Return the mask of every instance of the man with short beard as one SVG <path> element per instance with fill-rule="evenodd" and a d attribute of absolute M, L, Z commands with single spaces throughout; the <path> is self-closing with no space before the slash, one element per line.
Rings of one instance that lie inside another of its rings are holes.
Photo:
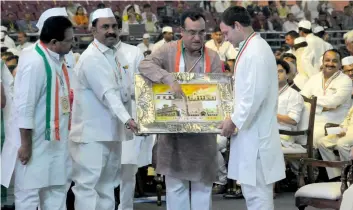
<path fill-rule="evenodd" d="M 314 128 L 314 147 L 317 148 L 317 141 L 325 135 L 324 127 L 326 123 L 334 123 L 339 124 L 343 121 L 351 106 L 352 80 L 346 75 L 341 72 L 341 58 L 339 52 L 336 50 L 332 49 L 325 52 L 323 56 L 323 63 L 321 72 L 311 77 L 307 82 L 301 92 L 301 94 L 307 97 L 316 96 L 317 98 L 317 103 Z"/>
<path fill-rule="evenodd" d="M 70 105 L 69 101 L 71 78 L 69 73 L 70 69 L 65 66 L 64 57 L 71 49 L 74 36 L 71 22 L 65 17 L 61 16 L 49 17 L 45 22 L 41 31 L 39 41 L 32 47 L 25 48 L 22 52 L 18 65 L 18 71 L 16 77 L 14 89 L 14 112 L 13 129 L 11 133 L 11 140 L 14 145 L 20 145 L 18 149 L 18 158 L 15 167 L 14 177 L 15 189 L 15 205 L 17 210 L 36 210 L 38 206 L 42 210 L 62 210 L 66 209 L 66 186 L 68 178 L 67 175 L 70 168 L 67 161 L 69 155 L 67 146 L 68 136 L 70 128 Z"/>
<path fill-rule="evenodd" d="M 126 128 L 130 128 L 134 133 L 138 127 L 125 107 L 131 103 L 131 99 L 128 73 L 116 58 L 118 38 L 118 25 L 113 13 L 109 7 L 102 9 L 97 9 L 92 15 L 92 31 L 95 39 L 82 54 L 75 68 L 76 83 L 75 95 L 73 104 L 72 125 L 70 135 L 69 148 L 73 161 L 73 169 L 72 178 L 76 185 L 71 189 L 75 195 L 75 209 L 80 210 L 112 210 L 115 206 L 114 187 L 118 185 L 118 173 L 121 161 L 121 141 L 132 138 L 132 132 L 127 133 Z"/>

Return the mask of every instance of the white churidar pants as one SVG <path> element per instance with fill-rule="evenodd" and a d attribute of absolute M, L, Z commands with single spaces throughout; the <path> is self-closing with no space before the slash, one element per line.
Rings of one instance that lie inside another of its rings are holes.
<path fill-rule="evenodd" d="M 353 196 L 353 185 L 352 185 L 344 192 L 343 197 L 340 208 L 340 210 L 353 210 L 353 204 L 352 200 Z"/>
<path fill-rule="evenodd" d="M 215 182 L 216 184 L 225 185 L 227 184 L 227 170 L 224 158 L 222 154 L 222 153 L 226 151 L 227 143 L 227 138 L 219 135 L 217 135 L 217 143 L 218 149 L 217 156 L 218 164 L 217 181 Z"/>
<path fill-rule="evenodd" d="M 134 164 L 123 164 L 121 165 L 120 176 L 121 179 L 120 184 L 120 202 L 118 210 L 133 210 L 133 205 L 135 188 L 136 180 L 136 175 L 138 168 L 138 166 Z"/>
<path fill-rule="evenodd" d="M 342 161 L 346 161 L 350 160 L 350 152 L 351 148 L 353 145 L 353 130 L 351 129 L 347 131 L 346 136 L 339 138 L 332 136 L 326 136 L 320 139 L 317 143 L 318 148 L 323 160 L 326 161 L 339 161 L 334 153 L 334 149 L 338 150 L 339 154 L 339 160 Z M 337 177 L 341 175 L 341 169 L 337 168 L 326 168 L 328 175 L 329 179 L 331 179 Z"/>
<path fill-rule="evenodd" d="M 212 183 L 207 184 L 200 182 L 191 182 L 191 195 L 189 192 L 190 186 L 190 182 L 186 180 L 182 180 L 178 179 L 168 176 L 165 177 L 166 187 L 166 198 L 167 210 L 212 210 Z"/>
<path fill-rule="evenodd" d="M 15 196 L 15 202 L 16 210 L 37 210 L 37 206 L 42 210 L 66 210 L 66 200 L 67 194 L 65 185 L 51 186 L 38 189 L 22 190 L 15 184 L 14 194 Z"/>
<path fill-rule="evenodd" d="M 69 144 L 69 148 L 72 158 L 73 163 L 72 178 L 75 184 L 72 189 L 75 196 L 75 210 L 114 210 L 115 206 L 114 187 L 119 185 L 120 180 L 118 176 L 121 160 L 121 142 L 115 141 L 105 142 L 78 143 L 70 141 Z"/>
<path fill-rule="evenodd" d="M 258 157 L 257 161 L 256 168 L 256 186 L 247 185 L 245 184 L 241 184 L 242 192 L 244 197 L 246 201 L 247 209 L 250 210 L 273 210 L 274 208 L 273 195 L 273 184 L 267 184 L 265 183 L 264 174 L 263 174 L 261 161 Z"/>

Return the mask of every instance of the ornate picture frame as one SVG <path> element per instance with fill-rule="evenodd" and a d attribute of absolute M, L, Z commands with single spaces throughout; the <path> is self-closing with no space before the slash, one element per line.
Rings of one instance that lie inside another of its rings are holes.
<path fill-rule="evenodd" d="M 218 127 L 224 119 L 232 114 L 233 110 L 233 85 L 231 76 L 223 73 L 213 74 L 181 73 L 174 73 L 177 80 L 181 85 L 186 97 L 180 98 L 176 98 L 168 85 L 152 83 L 151 81 L 139 74 L 135 74 L 135 93 L 137 118 L 136 121 L 139 127 L 139 134 L 152 134 L 175 133 L 221 133 Z"/>

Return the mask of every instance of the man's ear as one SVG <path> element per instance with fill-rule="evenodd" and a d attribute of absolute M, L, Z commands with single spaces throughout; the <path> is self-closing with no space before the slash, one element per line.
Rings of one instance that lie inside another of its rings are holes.
<path fill-rule="evenodd" d="M 54 45 L 58 42 L 57 41 L 56 39 L 52 39 L 49 43 L 49 44 Z"/>

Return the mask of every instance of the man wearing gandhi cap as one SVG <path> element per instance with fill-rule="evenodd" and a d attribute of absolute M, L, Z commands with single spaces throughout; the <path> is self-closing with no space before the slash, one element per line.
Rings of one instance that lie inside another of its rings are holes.
<path fill-rule="evenodd" d="M 131 139 L 133 135 L 132 132 L 127 132 L 127 128 L 131 129 L 134 133 L 138 127 L 125 107 L 131 106 L 131 102 L 130 87 L 126 85 L 129 80 L 129 73 L 116 57 L 118 46 L 118 25 L 113 13 L 109 7 L 102 9 L 97 9 L 92 15 L 92 32 L 94 36 L 94 40 L 81 55 L 75 67 L 75 74 L 77 81 L 73 106 L 73 110 L 69 146 L 70 151 L 73 161 L 73 171 L 72 178 L 76 185 L 72 189 L 75 196 L 75 209 L 80 210 L 113 210 L 115 205 L 114 191 L 114 187 L 119 185 L 117 176 L 121 161 L 121 141 L 127 139 Z"/>
<path fill-rule="evenodd" d="M 10 141 L 5 142 L 4 149 L 11 154 L 17 154 L 18 158 L 10 155 L 3 157 L 2 167 L 6 168 L 2 175 L 2 184 L 9 184 L 14 168 L 15 200 L 16 210 L 35 210 L 39 207 L 43 210 L 62 210 L 66 209 L 67 180 L 70 167 L 67 163 L 69 154 L 67 142 L 69 132 L 70 108 L 69 97 L 71 77 L 68 69 L 64 63 L 64 56 L 72 49 L 73 33 L 72 23 L 65 17 L 59 16 L 46 18 L 42 27 L 39 41 L 32 47 L 25 48 L 22 52 L 19 60 L 14 89 L 13 100 L 14 108 L 12 113 L 13 121 Z"/>
<path fill-rule="evenodd" d="M 158 49 L 166 43 L 170 42 L 171 40 L 172 42 L 173 36 L 173 31 L 172 27 L 168 26 L 166 26 L 162 28 L 163 37 L 164 38 L 156 43 L 155 44 L 152 50 L 152 52 L 156 51 Z"/>
<path fill-rule="evenodd" d="M 150 35 L 147 33 L 146 32 L 143 36 L 143 42 L 142 42 L 136 46 L 139 48 L 140 48 L 140 49 L 144 54 L 144 52 L 150 50 L 151 52 L 154 46 L 154 44 L 150 43 Z"/>
<path fill-rule="evenodd" d="M 345 73 L 347 75 L 353 80 L 353 56 L 349 56 L 342 59 L 342 65 L 343 73 Z"/>
<path fill-rule="evenodd" d="M 10 38 L 7 34 L 8 28 L 4 26 L 1 26 L 1 33 L 0 38 L 1 42 L 1 46 L 5 46 L 9 48 L 16 48 L 15 43 L 12 38 Z"/>

